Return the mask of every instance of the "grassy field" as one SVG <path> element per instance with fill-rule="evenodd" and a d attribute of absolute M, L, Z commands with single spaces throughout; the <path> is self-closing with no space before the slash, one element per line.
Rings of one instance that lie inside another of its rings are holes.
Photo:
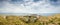
<path fill-rule="evenodd" d="M 12 16 L 14 15 L 6 16 L 0 15 L 0 25 L 60 25 L 60 14 L 55 14 L 57 15 L 47 16 L 48 17 L 42 16 L 37 16 L 39 17 L 31 16 Z"/>

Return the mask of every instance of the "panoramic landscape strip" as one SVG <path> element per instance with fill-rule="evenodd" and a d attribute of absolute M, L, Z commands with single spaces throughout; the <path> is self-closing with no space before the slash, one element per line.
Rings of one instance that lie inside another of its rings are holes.
<path fill-rule="evenodd" d="M 60 0 L 0 0 L 0 25 L 60 25 Z"/>

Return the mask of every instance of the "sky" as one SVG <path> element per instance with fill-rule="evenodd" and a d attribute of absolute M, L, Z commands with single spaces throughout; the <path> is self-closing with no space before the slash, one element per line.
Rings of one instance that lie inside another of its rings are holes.
<path fill-rule="evenodd" d="M 0 13 L 26 13 L 37 14 L 42 13 L 40 14 L 45 13 L 50 13 L 48 14 L 53 13 L 60 13 L 60 0 L 0 0 Z"/>

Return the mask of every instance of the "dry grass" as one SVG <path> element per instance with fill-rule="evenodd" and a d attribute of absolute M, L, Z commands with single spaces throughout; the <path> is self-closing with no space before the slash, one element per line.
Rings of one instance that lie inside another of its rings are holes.
<path fill-rule="evenodd" d="M 45 17 L 46 16 L 41 16 L 38 18 L 39 17 L 30 16 L 32 17 L 26 16 L 5 16 L 1 15 L 0 18 L 0 25 L 60 25 L 60 14 L 56 14 L 56 15 Z"/>

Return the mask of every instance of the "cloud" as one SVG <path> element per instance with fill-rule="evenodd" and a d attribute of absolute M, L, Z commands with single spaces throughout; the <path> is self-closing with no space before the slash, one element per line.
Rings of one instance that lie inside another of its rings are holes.
<path fill-rule="evenodd" d="M 33 0 L 33 2 L 38 2 L 43 0 Z"/>
<path fill-rule="evenodd" d="M 50 3 L 48 0 L 46 3 L 46 0 L 38 1 L 40 0 L 17 0 L 19 1 L 13 0 L 14 1 L 10 0 L 6 0 L 8 1 L 4 1 L 2 2 L 4 3 L 0 2 L 0 13 L 36 13 L 34 14 L 43 13 L 60 13 L 60 6 L 56 7 L 57 6 L 51 5 L 54 3 Z M 1 7 L 2 5 L 2 9 Z M 35 1 L 35 2 L 34 3 L 34 1 Z M 2 4 L 1 5 L 1 3 L 2 3 Z"/>
<path fill-rule="evenodd" d="M 60 6 L 60 0 L 50 0 L 49 3 L 57 7 L 58 6 Z"/>

